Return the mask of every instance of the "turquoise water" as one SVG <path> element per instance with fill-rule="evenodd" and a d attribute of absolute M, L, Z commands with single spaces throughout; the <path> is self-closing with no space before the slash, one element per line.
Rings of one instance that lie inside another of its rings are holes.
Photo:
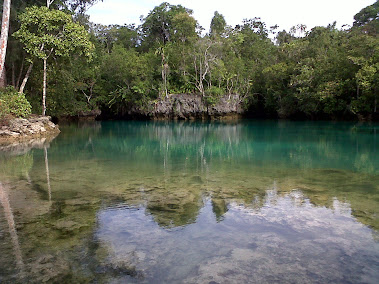
<path fill-rule="evenodd" d="M 237 122 L 100 122 L 61 126 L 61 134 L 51 142 L 38 141 L 28 148 L 17 146 L 0 148 L 0 283 L 201 283 L 377 283 L 379 274 L 379 125 L 334 122 L 243 121 Z"/>

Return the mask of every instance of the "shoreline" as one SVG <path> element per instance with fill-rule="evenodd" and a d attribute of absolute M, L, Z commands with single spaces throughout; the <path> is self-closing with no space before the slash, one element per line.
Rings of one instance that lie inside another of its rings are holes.
<path fill-rule="evenodd" d="M 27 143 L 34 140 L 43 139 L 54 138 L 60 133 L 59 126 L 55 124 L 51 121 L 51 117 L 47 116 L 34 116 L 34 115 L 27 118 L 18 118 L 10 119 L 9 122 L 5 125 L 0 126 L 0 145 Z"/>

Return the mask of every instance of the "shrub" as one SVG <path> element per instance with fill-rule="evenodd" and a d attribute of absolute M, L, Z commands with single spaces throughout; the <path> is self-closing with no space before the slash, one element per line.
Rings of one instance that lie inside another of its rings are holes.
<path fill-rule="evenodd" d="M 0 119 L 6 116 L 11 115 L 15 117 L 26 117 L 31 114 L 31 106 L 27 99 L 26 99 L 24 94 L 19 94 L 14 87 L 8 87 L 4 89 L 0 89 Z"/>
<path fill-rule="evenodd" d="M 224 95 L 225 95 L 225 90 L 221 88 L 213 86 L 211 87 L 205 91 L 205 98 L 204 96 L 205 102 L 209 105 L 214 105 L 219 102 L 220 98 Z"/>
<path fill-rule="evenodd" d="M 0 118 L 2 118 L 9 114 L 9 108 L 5 101 L 6 100 L 3 100 L 0 96 Z"/>

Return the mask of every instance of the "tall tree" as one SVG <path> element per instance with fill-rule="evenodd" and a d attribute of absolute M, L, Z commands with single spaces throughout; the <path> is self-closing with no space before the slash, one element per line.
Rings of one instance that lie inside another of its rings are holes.
<path fill-rule="evenodd" d="M 215 10 L 214 15 L 211 21 L 210 28 L 210 34 L 212 37 L 216 36 L 220 36 L 224 33 L 226 25 L 226 22 L 224 16 L 216 11 Z"/>
<path fill-rule="evenodd" d="M 143 23 L 141 26 L 145 39 L 149 44 L 153 44 L 157 41 L 164 44 L 171 41 L 171 39 L 174 33 L 174 28 L 172 24 L 173 19 L 177 14 L 182 13 L 192 14 L 192 10 L 186 8 L 180 5 L 172 5 L 166 2 L 156 7 L 143 19 Z"/>
<path fill-rule="evenodd" d="M 11 0 L 4 0 L 3 7 L 2 25 L 1 29 L 0 46 L 0 87 L 4 87 L 5 83 L 5 75 L 4 68 L 6 53 L 7 48 L 8 38 L 10 11 Z"/>
<path fill-rule="evenodd" d="M 47 61 L 51 55 L 67 57 L 75 51 L 83 54 L 88 57 L 91 57 L 93 45 L 89 40 L 89 36 L 84 27 L 74 23 L 71 16 L 59 10 L 50 10 L 46 7 L 38 7 L 34 6 L 26 9 L 24 13 L 20 15 L 21 28 L 13 35 L 23 43 L 26 51 L 34 57 L 43 60 L 43 97 L 42 101 L 43 109 L 42 114 L 45 115 L 46 111 L 46 96 L 47 74 Z"/>
<path fill-rule="evenodd" d="M 174 31 L 172 36 L 174 41 L 179 41 L 183 43 L 188 42 L 192 39 L 197 37 L 196 28 L 198 24 L 196 20 L 189 14 L 186 12 L 182 12 L 175 15 L 172 20 L 173 29 Z"/>
<path fill-rule="evenodd" d="M 371 35 L 377 35 L 379 32 L 379 0 L 377 0 L 375 3 L 364 8 L 358 13 L 354 16 L 354 20 L 355 20 L 353 24 L 355 27 L 359 27 L 361 28 L 367 33 Z"/>
<path fill-rule="evenodd" d="M 75 22 L 81 23 L 88 17 L 84 14 L 87 9 L 96 3 L 104 0 L 27 0 L 29 1 L 21 0 L 13 0 L 11 8 L 12 12 L 10 26 L 10 34 L 19 29 L 20 24 L 17 15 L 25 10 L 26 7 L 37 6 L 45 6 L 51 9 L 57 9 L 65 11 L 75 14 Z M 12 58 L 8 56 L 6 64 L 11 67 L 12 73 L 12 85 L 19 89 L 19 93 L 23 93 L 33 68 L 34 64 L 32 58 L 25 57 L 25 52 L 23 52 L 18 40 L 10 40 L 9 44 L 12 49 Z M 25 73 L 25 66 L 27 68 Z"/>
<path fill-rule="evenodd" d="M 377 0 L 375 3 L 364 8 L 358 13 L 354 16 L 354 26 L 362 26 L 371 22 L 379 19 L 379 0 Z"/>

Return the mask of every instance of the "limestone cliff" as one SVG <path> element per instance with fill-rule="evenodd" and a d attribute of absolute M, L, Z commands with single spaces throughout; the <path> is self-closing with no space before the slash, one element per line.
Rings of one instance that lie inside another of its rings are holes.
<path fill-rule="evenodd" d="M 146 108 L 132 107 L 128 112 L 128 116 L 144 116 L 154 120 L 179 119 L 187 120 L 202 119 L 228 119 L 239 118 L 244 112 L 240 96 L 236 95 L 224 96 L 219 98 L 212 104 L 206 103 L 201 95 L 187 94 L 172 94 L 167 97 L 151 102 Z"/>

